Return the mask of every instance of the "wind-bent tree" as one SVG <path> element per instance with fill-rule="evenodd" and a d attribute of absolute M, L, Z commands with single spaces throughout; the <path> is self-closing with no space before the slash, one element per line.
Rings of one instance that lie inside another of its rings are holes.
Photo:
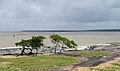
<path fill-rule="evenodd" d="M 77 45 L 73 40 L 69 40 L 69 39 L 65 37 L 61 37 L 61 41 L 62 47 L 61 45 L 60 54 L 63 49 L 64 45 L 68 47 L 69 48 L 76 48 L 77 46 Z"/>
<path fill-rule="evenodd" d="M 60 42 L 61 45 L 60 54 L 62 51 L 65 44 L 68 48 L 67 44 L 69 41 L 70 40 L 65 37 L 61 37 Z"/>
<path fill-rule="evenodd" d="M 38 53 L 38 48 L 41 48 L 41 46 L 44 46 L 43 40 L 46 38 L 43 36 L 33 36 L 31 40 L 30 38 L 30 47 L 31 45 L 32 49 L 36 49 L 36 56 Z"/>
<path fill-rule="evenodd" d="M 30 50 L 30 53 L 28 53 L 29 54 L 33 54 L 32 51 L 34 49 L 36 49 L 36 56 L 38 52 L 38 48 L 41 48 L 39 47 L 44 46 L 43 40 L 46 38 L 43 36 L 33 36 L 32 39 L 24 40 L 23 39 L 19 42 L 15 43 L 16 46 L 22 46 L 23 48 L 21 51 L 21 53 L 19 55 L 27 54 L 27 53 L 25 53 L 25 50 L 28 49 Z M 25 48 L 27 47 L 33 47 L 31 48 Z"/>
<path fill-rule="evenodd" d="M 52 42 L 55 48 L 54 54 L 55 52 L 56 54 L 57 47 L 61 46 L 59 45 L 61 38 L 60 36 L 56 34 L 51 34 L 53 35 L 50 35 L 51 42 Z"/>
<path fill-rule="evenodd" d="M 55 47 L 55 49 L 54 53 L 56 53 L 56 50 L 58 46 L 59 48 L 61 43 L 61 46 L 60 53 L 63 49 L 64 45 L 65 45 L 70 48 L 74 48 L 77 47 L 77 44 L 72 40 L 67 39 L 66 37 L 62 37 L 62 36 L 56 34 L 52 34 L 50 37 L 51 40 Z"/>

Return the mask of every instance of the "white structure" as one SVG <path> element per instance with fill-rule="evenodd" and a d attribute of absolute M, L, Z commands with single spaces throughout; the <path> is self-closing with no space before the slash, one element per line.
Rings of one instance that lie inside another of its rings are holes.
<path fill-rule="evenodd" d="M 110 46 L 112 44 L 93 44 L 93 46 Z"/>
<path fill-rule="evenodd" d="M 89 46 L 79 46 L 75 49 L 78 50 L 85 50 L 89 49 Z"/>
<path fill-rule="evenodd" d="M 3 47 L 5 48 L 0 48 L 0 50 L 11 50 L 18 49 L 22 49 L 22 47 Z"/>
<path fill-rule="evenodd" d="M 7 54 L 13 54 L 20 53 L 20 52 L 23 47 L 3 47 L 5 48 L 0 48 L 0 55 Z M 28 48 L 32 48 L 30 47 L 25 47 Z"/>

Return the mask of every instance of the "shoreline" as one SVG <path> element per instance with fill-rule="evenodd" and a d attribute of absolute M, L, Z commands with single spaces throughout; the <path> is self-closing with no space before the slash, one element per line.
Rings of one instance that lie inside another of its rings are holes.
<path fill-rule="evenodd" d="M 65 51 L 71 51 L 76 50 L 80 51 L 93 49 L 99 47 L 103 47 L 112 45 L 109 43 L 105 44 L 92 44 L 88 46 L 77 46 L 77 48 L 71 48 L 67 49 L 69 48 L 65 49 Z M 24 47 L 19 47 L 15 46 L 17 47 L 6 47 L 0 48 L 0 55 L 7 54 L 16 54 L 20 53 L 20 50 Z M 51 49 L 47 47 L 49 47 L 53 48 L 55 46 L 51 45 L 53 46 L 48 46 L 42 47 L 37 50 L 39 51 L 37 52 L 42 53 L 41 51 L 42 49 L 43 48 L 50 50 Z M 28 48 L 32 48 L 30 47 L 25 47 Z M 50 51 L 47 52 L 49 54 L 48 52 L 52 52 Z M 45 53 L 44 51 L 43 54 L 44 53 Z M 2 52 L 3 52 L 3 53 L 2 54 Z"/>

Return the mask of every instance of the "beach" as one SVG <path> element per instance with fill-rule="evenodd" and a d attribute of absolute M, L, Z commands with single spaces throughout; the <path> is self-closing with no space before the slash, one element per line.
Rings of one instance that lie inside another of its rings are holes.
<path fill-rule="evenodd" d="M 51 40 L 49 38 L 50 35 L 54 33 L 57 34 L 58 34 L 65 37 L 69 38 L 73 40 L 80 46 L 85 46 L 95 44 L 111 43 L 112 42 L 120 42 L 120 32 L 1 32 L 0 35 L 0 47 L 12 47 L 16 45 L 14 44 L 22 39 L 28 39 L 32 37 L 33 36 L 35 36 L 42 35 L 46 37 L 45 41 L 44 41 L 46 45 L 52 45 Z M 14 35 L 15 37 L 12 36 Z"/>

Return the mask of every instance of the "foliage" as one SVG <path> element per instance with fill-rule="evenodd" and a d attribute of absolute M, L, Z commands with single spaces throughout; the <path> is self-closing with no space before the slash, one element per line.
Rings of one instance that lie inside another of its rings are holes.
<path fill-rule="evenodd" d="M 59 43 L 60 43 L 61 38 L 62 37 L 56 34 L 53 34 L 49 37 L 53 40 L 51 40 L 54 44 Z"/>
<path fill-rule="evenodd" d="M 56 34 L 53 34 L 50 36 L 51 40 L 55 46 L 55 54 L 56 52 L 56 48 L 60 46 L 60 43 L 62 45 L 61 48 L 62 49 L 64 45 L 65 45 L 70 48 L 74 48 L 78 46 L 77 45 L 73 40 L 69 40 L 68 38 L 64 37 L 61 36 Z M 61 53 L 61 50 L 60 51 Z"/>
<path fill-rule="evenodd" d="M 30 45 L 33 49 L 37 49 L 37 47 L 45 46 L 44 45 L 43 40 L 46 38 L 43 36 L 33 36 L 32 39 L 28 40 L 30 41 Z"/>
<path fill-rule="evenodd" d="M 23 48 L 24 49 L 20 52 L 23 54 L 25 49 L 25 47 L 32 47 L 31 53 L 33 49 L 36 49 L 36 55 L 38 52 L 38 48 L 41 48 L 39 47 L 44 46 L 43 40 L 46 38 L 43 36 L 33 36 L 31 39 L 25 40 L 22 39 L 20 42 L 15 43 L 16 46 L 22 46 Z M 53 44 L 54 44 L 55 48 L 54 54 L 55 52 L 56 54 L 57 47 L 61 47 L 60 53 L 63 49 L 61 49 L 65 46 L 64 45 L 70 48 L 74 48 L 78 46 L 77 45 L 73 40 L 69 40 L 68 38 L 64 37 L 61 36 L 56 34 L 52 34 L 50 37 Z"/>
<path fill-rule="evenodd" d="M 33 48 L 29 50 L 31 50 L 30 54 L 31 52 L 32 54 L 32 50 L 35 49 L 36 49 L 36 55 L 38 51 L 38 47 L 40 47 L 44 45 L 43 42 L 43 40 L 46 38 L 43 36 L 33 36 L 31 39 L 25 40 L 22 39 L 20 42 L 15 43 L 16 46 L 22 46 L 23 48 L 23 50 L 21 50 L 21 54 L 22 54 L 26 53 L 24 52 L 26 48 L 24 47 L 31 47 Z"/>
<path fill-rule="evenodd" d="M 27 50 L 28 48 L 25 47 L 29 47 L 30 47 L 30 43 L 29 42 L 31 41 L 27 40 L 23 40 L 23 39 L 19 42 L 15 43 L 16 46 L 22 46 L 24 48 L 20 51 L 22 52 L 16 56 L 27 54 L 25 52 L 26 48 Z M 32 53 L 32 50 L 30 48 L 29 49 Z"/>
<path fill-rule="evenodd" d="M 73 40 L 66 39 L 68 38 L 62 38 L 65 40 L 62 40 L 63 44 L 70 48 L 74 48 L 78 46 L 77 45 Z"/>
<path fill-rule="evenodd" d="M 25 40 L 23 39 L 19 42 L 15 43 L 16 47 L 17 46 L 29 47 L 30 45 L 29 40 Z"/>
<path fill-rule="evenodd" d="M 4 64 L 3 66 L 2 63 L 0 63 L 0 71 L 33 71 L 42 70 L 50 68 L 55 68 L 63 66 L 66 66 L 77 62 L 81 59 L 77 58 L 68 57 L 60 56 L 36 56 L 32 57 L 27 57 L 19 58 L 15 59 L 17 58 L 12 58 L 6 59 L 0 58 L 0 62 L 9 62 L 12 64 L 7 65 L 6 63 L 6 68 Z"/>
<path fill-rule="evenodd" d="M 50 36 L 51 41 L 54 45 L 55 46 L 55 50 L 54 53 L 56 53 L 57 47 L 61 46 L 59 44 L 61 40 L 61 37 L 58 35 L 54 34 Z"/>
<path fill-rule="evenodd" d="M 31 45 L 32 49 L 36 49 L 36 55 L 38 52 L 38 48 L 41 48 L 39 47 L 44 46 L 43 40 L 46 38 L 43 36 L 33 36 L 32 39 L 28 40 L 30 41 L 30 47 Z"/>

